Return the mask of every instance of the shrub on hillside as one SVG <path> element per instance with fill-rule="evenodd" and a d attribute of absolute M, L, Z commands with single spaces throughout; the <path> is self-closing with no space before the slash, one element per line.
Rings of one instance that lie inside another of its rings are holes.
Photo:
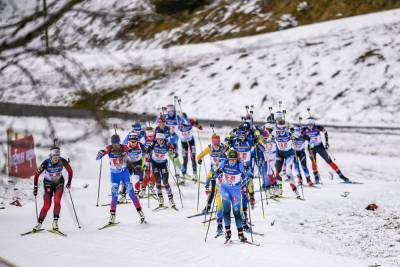
<path fill-rule="evenodd" d="M 214 0 L 152 0 L 153 3 L 156 9 L 157 14 L 158 13 L 175 13 L 185 11 L 192 11 L 198 8 L 207 4 L 209 4 Z"/>

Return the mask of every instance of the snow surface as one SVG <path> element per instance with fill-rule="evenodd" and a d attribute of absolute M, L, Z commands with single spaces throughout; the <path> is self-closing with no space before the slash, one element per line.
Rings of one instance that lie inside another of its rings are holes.
<path fill-rule="evenodd" d="M 261 243 L 260 248 L 242 244 L 235 244 L 225 247 L 222 239 L 214 239 L 216 224 L 212 222 L 207 243 L 203 242 L 207 228 L 201 224 L 202 217 L 187 220 L 186 216 L 196 213 L 197 185 L 189 182 L 182 187 L 184 208 L 179 211 L 167 210 L 154 213 L 148 208 L 147 199 L 141 201 L 149 224 L 140 226 L 134 207 L 129 205 L 118 206 L 117 217 L 121 224 L 114 228 L 100 231 L 96 229 L 108 221 L 108 207 L 95 207 L 99 169 L 99 162 L 95 160 L 96 151 L 104 145 L 112 131 L 99 128 L 93 120 L 72 120 L 52 118 L 51 123 L 61 141 L 66 142 L 62 147 L 62 156 L 70 158 L 75 173 L 73 183 L 72 192 L 82 229 L 77 228 L 68 194 L 63 196 L 60 227 L 69 236 L 65 238 L 46 233 L 22 237 L 18 234 L 29 230 L 35 223 L 35 210 L 32 195 L 32 181 L 19 182 L 16 191 L 11 184 L 6 193 L 0 192 L 6 209 L 0 209 L 0 256 L 22 266 L 112 266 L 124 264 L 147 266 L 241 266 L 245 265 L 298 266 L 370 266 L 376 264 L 383 266 L 399 266 L 400 241 L 398 234 L 400 227 L 399 206 L 400 172 L 398 143 L 400 139 L 399 135 L 388 135 L 383 137 L 379 134 L 343 133 L 329 129 L 332 151 L 344 173 L 353 179 L 366 183 L 362 185 L 342 185 L 336 176 L 331 180 L 330 172 L 320 160 L 323 189 L 304 188 L 306 201 L 295 200 L 287 184 L 284 185 L 284 193 L 289 199 L 269 203 L 266 207 L 266 220 L 262 216 L 260 195 L 256 192 L 256 208 L 251 211 L 255 231 L 265 233 L 264 237 L 254 236 L 255 241 Z M 44 119 L 0 117 L 1 126 L 11 126 L 16 130 L 33 132 L 36 144 L 43 147 L 36 150 L 39 162 L 47 156 L 47 148 L 51 143 L 49 121 Z M 110 190 L 108 164 L 103 164 L 100 203 L 106 203 L 110 200 L 108 195 Z M 130 123 L 118 120 L 110 120 L 106 124 L 118 123 L 120 133 L 127 133 Z M 207 129 L 199 133 L 203 147 L 208 143 L 211 131 Z M 20 196 L 23 208 L 8 205 L 14 196 Z M 376 203 L 380 208 L 372 213 L 364 209 L 369 203 Z M 52 216 L 50 211 L 44 225 L 50 229 Z M 176 202 L 180 203 L 176 186 L 172 186 Z M 83 135 L 85 139 L 71 143 L 67 142 Z M 201 204 L 205 201 L 203 185 L 201 191 Z M 150 208 L 157 206 L 155 200 L 150 199 Z M 216 129 L 221 134 L 226 133 L 227 129 Z M 350 193 L 347 198 L 342 197 L 345 191 Z M 6 138 L 2 129 L 0 139 Z M 200 173 L 204 181 L 204 168 Z M 43 201 L 39 198 L 39 208 Z M 3 183 L 9 181 L 2 177 Z M 43 194 L 40 187 L 39 195 Z"/>

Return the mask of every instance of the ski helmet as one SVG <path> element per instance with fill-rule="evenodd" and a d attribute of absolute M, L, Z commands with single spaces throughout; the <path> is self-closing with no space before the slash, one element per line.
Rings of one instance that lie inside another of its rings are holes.
<path fill-rule="evenodd" d="M 227 154 L 228 159 L 237 159 L 238 155 L 237 151 L 236 151 L 232 149 L 228 151 L 228 156 Z"/>
<path fill-rule="evenodd" d="M 139 137 L 137 133 L 138 132 L 131 132 L 128 136 L 129 141 L 138 141 Z"/>
<path fill-rule="evenodd" d="M 138 122 L 132 125 L 133 131 L 138 132 L 140 132 L 142 129 L 141 124 Z"/>
<path fill-rule="evenodd" d="M 58 159 L 60 156 L 60 148 L 56 146 L 52 146 L 54 147 L 51 147 L 50 151 L 50 155 L 51 159 L 58 160 Z"/>
<path fill-rule="evenodd" d="M 301 128 L 299 126 L 295 126 L 297 127 L 294 127 L 294 131 L 293 134 L 295 138 L 299 138 L 301 135 Z"/>
<path fill-rule="evenodd" d="M 166 138 L 164 133 L 158 132 L 156 135 L 156 139 L 163 140 Z"/>
<path fill-rule="evenodd" d="M 220 145 L 220 136 L 215 134 L 214 134 L 211 139 L 212 139 L 212 144 L 215 145 Z"/>
<path fill-rule="evenodd" d="M 246 130 L 244 131 L 249 131 L 251 127 L 251 124 L 249 122 L 245 121 L 242 125 L 242 129 Z"/>
<path fill-rule="evenodd" d="M 168 115 L 172 116 L 176 114 L 175 106 L 171 104 L 169 105 L 167 105 L 167 111 Z"/>
<path fill-rule="evenodd" d="M 111 136 L 111 144 L 114 144 L 112 145 L 116 144 L 120 144 L 120 139 L 119 135 L 115 134 Z"/>
<path fill-rule="evenodd" d="M 314 126 L 316 122 L 314 118 L 312 117 L 310 117 L 306 119 L 306 124 L 309 126 Z"/>
<path fill-rule="evenodd" d="M 284 119 L 283 113 L 281 111 L 277 111 L 274 116 L 275 118 L 275 120 L 276 122 L 280 120 Z"/>

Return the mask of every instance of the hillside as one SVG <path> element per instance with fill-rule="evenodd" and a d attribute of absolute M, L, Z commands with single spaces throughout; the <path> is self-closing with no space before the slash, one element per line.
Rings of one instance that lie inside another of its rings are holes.
<path fill-rule="evenodd" d="M 49 55 L 45 57 L 30 57 L 21 63 L 38 80 L 32 88 L 32 81 L 17 68 L 8 68 L 3 72 L 0 101 L 27 102 L 45 104 L 70 105 L 92 108 L 107 108 L 128 111 L 155 113 L 156 109 L 173 101 L 173 94 L 182 97 L 184 108 L 190 113 L 201 118 L 221 118 L 236 119 L 243 115 L 245 105 L 252 104 L 256 107 L 256 119 L 264 119 L 269 106 L 276 107 L 277 101 L 282 100 L 292 120 L 305 112 L 307 107 L 312 107 L 318 117 L 327 122 L 340 122 L 370 124 L 399 124 L 399 105 L 398 68 L 400 44 L 399 37 L 399 10 L 384 12 L 310 25 L 267 34 L 218 42 L 172 47 L 168 49 L 145 49 L 132 51 L 84 52 L 67 52 L 62 55 Z M 70 77 L 79 77 L 76 83 Z"/>

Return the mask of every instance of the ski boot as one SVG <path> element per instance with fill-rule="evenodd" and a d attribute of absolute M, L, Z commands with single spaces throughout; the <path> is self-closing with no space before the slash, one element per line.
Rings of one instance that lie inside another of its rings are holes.
<path fill-rule="evenodd" d="M 159 202 L 159 207 L 163 207 L 164 205 L 164 200 L 162 195 L 160 195 L 158 196 Z"/>
<path fill-rule="evenodd" d="M 184 185 L 185 183 L 185 178 L 186 174 L 182 174 L 182 176 L 181 176 L 178 174 L 176 174 L 177 183 L 180 185 Z"/>
<path fill-rule="evenodd" d="M 115 212 L 110 212 L 110 218 L 108 223 L 111 224 L 115 224 L 116 217 Z"/>
<path fill-rule="evenodd" d="M 168 198 L 169 198 L 169 202 L 171 207 L 172 208 L 176 209 L 176 204 L 175 203 L 172 195 L 169 195 Z"/>
<path fill-rule="evenodd" d="M 123 203 L 127 203 L 126 194 L 122 193 L 124 194 L 121 194 L 121 198 L 119 199 L 118 203 L 122 204 Z M 135 193 L 136 195 L 136 190 Z"/>
<path fill-rule="evenodd" d="M 223 235 L 223 227 L 222 222 L 220 223 L 219 221 L 218 224 L 216 233 L 216 237 L 218 237 L 222 235 Z"/>
<path fill-rule="evenodd" d="M 307 176 L 306 179 L 307 183 L 310 187 L 314 185 L 310 178 L 310 176 Z"/>
<path fill-rule="evenodd" d="M 247 224 L 243 224 L 243 229 L 245 232 L 250 233 L 252 232 L 251 227 L 246 223 Z"/>
<path fill-rule="evenodd" d="M 143 187 L 139 192 L 138 196 L 140 197 L 138 198 L 143 198 L 145 194 L 145 190 Z"/>
<path fill-rule="evenodd" d="M 149 190 L 151 194 L 151 195 L 155 196 L 156 194 L 154 187 L 154 185 L 152 184 L 149 185 Z"/>
<path fill-rule="evenodd" d="M 232 235 L 230 228 L 231 227 L 226 227 L 225 238 L 226 242 L 227 242 L 231 239 Z"/>
<path fill-rule="evenodd" d="M 202 210 L 202 214 L 205 215 L 206 214 L 210 211 L 211 207 L 210 203 L 209 205 L 208 203 L 207 206 Z"/>
<path fill-rule="evenodd" d="M 53 230 L 58 230 L 59 229 L 58 224 L 58 218 L 54 218 L 53 220 L 52 227 Z"/>
<path fill-rule="evenodd" d="M 296 187 L 295 189 L 294 187 L 293 191 L 296 196 L 297 199 L 301 199 L 301 197 Z"/>
<path fill-rule="evenodd" d="M 314 184 L 320 184 L 320 177 L 318 172 L 314 172 L 314 180 L 315 180 Z"/>
<path fill-rule="evenodd" d="M 197 173 L 194 169 L 193 174 L 192 180 L 195 184 L 197 181 Z"/>
<path fill-rule="evenodd" d="M 33 229 L 33 231 L 38 231 L 42 229 L 42 222 L 38 222 L 38 223 Z"/>
<path fill-rule="evenodd" d="M 284 194 L 283 193 L 282 184 L 278 184 L 277 189 L 277 196 L 280 197 Z"/>
<path fill-rule="evenodd" d="M 341 179 L 342 179 L 344 183 L 350 183 L 348 184 L 352 183 L 352 181 L 341 173 L 340 171 L 338 174 Z"/>
<path fill-rule="evenodd" d="M 145 218 L 145 217 L 144 213 L 141 208 L 138 208 L 137 211 L 140 218 L 140 223 L 143 224 L 141 223 L 146 223 Z"/>
<path fill-rule="evenodd" d="M 300 175 L 296 176 L 298 177 L 298 184 L 301 185 L 303 184 L 303 181 L 301 176 Z"/>
<path fill-rule="evenodd" d="M 238 237 L 241 242 L 246 242 L 247 240 L 247 239 L 244 235 L 243 230 L 239 229 L 238 230 Z"/>

